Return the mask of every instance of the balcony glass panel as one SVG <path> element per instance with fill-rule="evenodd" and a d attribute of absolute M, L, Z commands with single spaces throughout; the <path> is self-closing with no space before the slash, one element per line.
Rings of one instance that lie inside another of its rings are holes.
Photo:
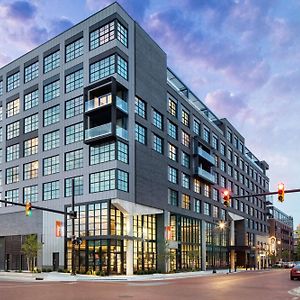
<path fill-rule="evenodd" d="M 215 162 L 214 157 L 207 152 L 205 151 L 200 147 L 198 147 L 198 155 L 204 158 L 208 161 L 213 165 L 215 165 Z"/>
<path fill-rule="evenodd" d="M 111 123 L 107 123 L 99 126 L 88 129 L 85 130 L 85 140 L 94 139 L 92 138 L 100 137 L 109 134 L 113 133 L 112 132 L 112 125 Z"/>
<path fill-rule="evenodd" d="M 128 140 L 128 130 L 124 129 L 125 128 L 119 127 L 117 125 L 116 132 L 117 136 L 118 136 L 124 139 Z"/>
<path fill-rule="evenodd" d="M 85 102 L 85 112 L 101 107 L 106 105 L 111 104 L 112 100 L 112 96 L 111 94 L 107 94 L 99 97 L 95 97 L 95 98 Z"/>
<path fill-rule="evenodd" d="M 197 167 L 196 170 L 197 175 L 207 180 L 212 183 L 214 183 L 214 175 L 206 171 L 200 167 Z"/>
<path fill-rule="evenodd" d="M 127 113 L 128 113 L 128 103 L 119 97 L 117 95 L 116 100 L 116 106 L 122 110 L 123 111 Z"/>

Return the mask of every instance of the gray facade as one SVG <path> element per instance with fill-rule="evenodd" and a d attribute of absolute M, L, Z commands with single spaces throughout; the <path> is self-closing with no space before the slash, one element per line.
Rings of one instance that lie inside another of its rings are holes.
<path fill-rule="evenodd" d="M 167 66 L 167 55 L 118 4 L 114 3 L 63 33 L 0 69 L 0 101 L 2 105 L 2 117 L 0 123 L 2 131 L 2 181 L 1 190 L 2 198 L 20 202 L 32 201 L 41 206 L 63 210 L 70 205 L 70 177 L 78 180 L 75 192 L 79 215 L 76 232 L 84 239 L 83 248 L 78 250 L 78 264 L 83 265 L 82 270 L 94 269 L 117 273 L 137 271 L 141 269 L 200 268 L 211 267 L 214 256 L 211 236 L 217 220 L 228 220 L 228 212 L 238 216 L 236 223 L 236 245 L 248 250 L 257 243 L 256 236 L 268 236 L 265 200 L 251 197 L 239 201 L 235 200 L 228 209 L 223 206 L 222 191 L 226 188 L 236 195 L 249 194 L 268 191 L 269 180 L 266 174 L 268 166 L 264 161 L 260 161 L 246 148 L 243 136 L 225 119 L 218 119 Z M 70 240 L 68 221 L 60 216 L 33 211 L 32 218 L 27 217 L 21 208 L 2 205 L 0 212 L 0 238 L 35 233 L 43 244 L 38 263 L 40 267 L 52 266 L 53 253 L 59 253 L 59 266 L 68 268 L 68 252 Z M 220 267 L 224 262 L 228 244 L 227 234 L 222 233 L 217 245 L 224 256 L 218 258 Z M 91 204 L 104 202 L 108 205 L 101 208 L 101 226 L 97 227 L 95 214 L 90 214 Z M 62 237 L 56 237 L 55 226 L 57 220 L 64 223 L 64 233 Z M 182 231 L 181 227 L 197 228 L 193 235 L 186 241 L 187 232 Z M 5 246 L 0 243 L 0 267 L 5 258 Z M 165 251 L 175 256 L 164 264 L 162 257 Z M 240 263 L 247 264 L 247 253 L 241 250 Z M 170 132 L 170 123 L 177 128 L 176 138 Z M 38 138 L 37 151 L 32 149 L 33 138 Z M 145 107 L 145 114 L 139 112 L 139 100 Z M 170 107 L 170 100 L 176 104 L 176 114 Z M 171 159 L 170 146 L 178 152 Z M 139 141 L 139 128 L 146 133 Z M 93 218 L 93 239 L 90 217 Z M 168 230 L 172 230 L 172 237 L 167 237 Z M 13 220 L 8 228 L 6 220 Z M 103 210 L 107 211 L 106 217 L 102 217 Z M 148 250 L 142 245 L 146 241 Z M 127 271 L 123 266 L 126 259 Z M 90 247 L 96 250 L 90 254 Z M 154 229 L 153 236 L 148 233 Z M 113 231 L 116 238 L 112 239 Z"/>

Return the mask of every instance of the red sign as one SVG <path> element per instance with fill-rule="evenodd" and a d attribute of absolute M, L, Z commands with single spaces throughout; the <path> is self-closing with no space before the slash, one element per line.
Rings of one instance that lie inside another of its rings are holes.
<path fill-rule="evenodd" d="M 62 222 L 60 221 L 56 221 L 56 237 L 62 237 L 62 231 L 61 233 L 62 227 Z"/>

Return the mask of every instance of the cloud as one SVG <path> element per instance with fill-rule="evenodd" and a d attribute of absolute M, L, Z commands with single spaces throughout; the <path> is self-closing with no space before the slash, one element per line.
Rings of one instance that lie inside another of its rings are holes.
<path fill-rule="evenodd" d="M 71 21 L 65 17 L 60 17 L 62 18 L 53 19 L 55 20 L 50 21 L 50 28 L 49 32 L 51 36 L 55 36 L 63 32 L 68 29 L 74 25 L 72 21 Z"/>
<path fill-rule="evenodd" d="M 15 19 L 19 21 L 26 21 L 33 18 L 35 16 L 36 12 L 36 7 L 30 3 L 26 1 L 16 1 L 11 3 L 6 6 L 7 12 L 7 17 L 12 18 L 10 19 Z"/>

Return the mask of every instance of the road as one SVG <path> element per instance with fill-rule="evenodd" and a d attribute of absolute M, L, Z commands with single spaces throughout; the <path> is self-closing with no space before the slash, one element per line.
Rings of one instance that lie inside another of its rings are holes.
<path fill-rule="evenodd" d="M 135 299 L 142 300 L 146 299 L 155 300 L 164 299 L 169 300 L 180 299 L 229 300 L 280 300 L 300 300 L 300 291 L 298 296 L 289 294 L 289 291 L 300 287 L 300 281 L 291 281 L 289 278 L 289 270 L 273 270 L 269 271 L 255 271 L 243 272 L 226 275 L 216 275 L 201 277 L 167 280 L 157 280 L 133 282 L 68 282 L 22 282 L 0 281 L 0 300 L 41 300 L 91 300 Z"/>

